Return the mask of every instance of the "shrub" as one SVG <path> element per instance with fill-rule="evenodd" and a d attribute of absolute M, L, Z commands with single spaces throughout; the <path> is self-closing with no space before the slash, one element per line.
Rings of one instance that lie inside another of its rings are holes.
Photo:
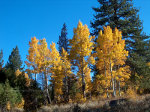
<path fill-rule="evenodd" d="M 16 106 L 14 105 L 18 103 L 21 102 L 22 96 L 17 88 L 15 89 L 11 87 L 10 86 L 8 80 L 6 80 L 5 84 L 0 84 L 0 104 L 2 107 L 3 108 L 7 108 L 7 106 L 10 108 Z"/>

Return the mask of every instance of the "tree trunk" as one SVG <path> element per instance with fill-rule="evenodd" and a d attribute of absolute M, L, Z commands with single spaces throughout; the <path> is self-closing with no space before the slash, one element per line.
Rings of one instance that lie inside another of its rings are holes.
<path fill-rule="evenodd" d="M 69 99 L 69 95 L 68 82 L 68 78 L 69 77 L 65 76 L 65 99 L 68 103 Z"/>
<path fill-rule="evenodd" d="M 116 76 L 116 72 L 115 73 L 114 82 L 114 87 L 115 97 L 116 95 L 117 85 Z M 115 71 L 116 71 L 117 71 L 117 67 L 115 65 Z"/>
<path fill-rule="evenodd" d="M 120 85 L 120 80 L 119 80 L 118 84 L 119 96 L 121 96 L 121 92 Z M 118 66 L 118 70 L 119 68 L 121 66 Z M 120 76 L 118 77 L 120 78 Z"/>
<path fill-rule="evenodd" d="M 36 78 L 36 72 L 35 75 L 35 83 L 37 79 Z"/>
<path fill-rule="evenodd" d="M 106 64 L 104 59 L 104 64 L 105 76 L 107 79 L 106 69 Z M 107 98 L 109 98 L 108 89 L 108 87 L 106 87 L 107 94 Z M 107 84 L 107 80 L 106 81 L 106 86 Z"/>
<path fill-rule="evenodd" d="M 82 59 L 82 65 L 81 69 L 82 71 L 82 86 L 83 98 L 85 98 L 85 80 L 83 68 L 83 57 Z"/>
<path fill-rule="evenodd" d="M 115 89 L 114 80 L 112 72 L 112 64 L 109 58 L 110 65 L 110 69 L 111 77 L 112 84 L 113 94 L 114 98 L 116 96 Z"/>
<path fill-rule="evenodd" d="M 48 84 L 47 75 L 47 70 L 45 68 L 45 74 L 44 72 L 45 78 L 45 88 L 46 94 L 46 98 L 48 102 L 49 105 L 51 102 L 50 96 L 48 88 Z"/>
<path fill-rule="evenodd" d="M 118 85 L 119 87 L 119 96 L 121 96 L 121 92 L 120 85 L 120 80 Z"/>
<path fill-rule="evenodd" d="M 114 79 L 114 93 L 116 97 L 116 76 Z"/>

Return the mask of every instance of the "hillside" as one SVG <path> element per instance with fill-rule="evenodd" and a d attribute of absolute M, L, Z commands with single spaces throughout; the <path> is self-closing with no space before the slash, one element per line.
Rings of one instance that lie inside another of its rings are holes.
<path fill-rule="evenodd" d="M 90 101 L 82 104 L 68 104 L 62 105 L 44 106 L 39 109 L 38 112 L 149 112 L 150 110 L 150 95 L 146 95 L 142 96 L 139 96 L 133 99 L 131 98 L 121 98 L 109 100 Z"/>

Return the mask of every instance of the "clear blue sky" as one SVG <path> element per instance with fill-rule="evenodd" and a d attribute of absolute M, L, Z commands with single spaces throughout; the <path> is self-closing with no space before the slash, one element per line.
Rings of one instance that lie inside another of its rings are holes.
<path fill-rule="evenodd" d="M 0 49 L 2 49 L 4 53 L 4 57 L 5 63 L 6 63 L 11 52 L 13 48 L 17 45 L 19 48 L 22 60 L 25 61 L 26 59 L 26 55 L 28 54 L 28 50 L 29 46 L 28 44 L 31 39 L 31 37 L 35 36 L 39 39 L 46 38 L 49 46 L 52 41 L 56 43 L 57 43 L 63 23 L 65 22 L 67 24 L 68 34 L 68 38 L 72 38 L 73 36 L 73 28 L 76 27 L 79 20 L 84 24 L 87 24 L 90 28 L 90 20 L 92 20 L 94 12 L 93 11 L 91 7 L 95 7 L 99 6 L 97 0 L 0 0 Z M 134 6 L 140 8 L 140 17 L 143 22 L 144 30 L 147 34 L 150 34 L 149 25 L 150 27 L 150 0 L 134 0 Z"/>

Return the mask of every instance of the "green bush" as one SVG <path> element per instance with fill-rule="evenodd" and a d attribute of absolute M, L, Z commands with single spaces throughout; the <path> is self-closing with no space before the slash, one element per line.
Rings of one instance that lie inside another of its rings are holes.
<path fill-rule="evenodd" d="M 16 104 L 20 102 L 21 102 L 22 96 L 18 89 L 17 88 L 13 88 L 9 85 L 9 81 L 7 79 L 5 83 L 6 84 L 0 84 L 0 104 L 2 107 L 6 107 L 8 101 L 10 104 L 12 108 L 15 104 Z"/>

